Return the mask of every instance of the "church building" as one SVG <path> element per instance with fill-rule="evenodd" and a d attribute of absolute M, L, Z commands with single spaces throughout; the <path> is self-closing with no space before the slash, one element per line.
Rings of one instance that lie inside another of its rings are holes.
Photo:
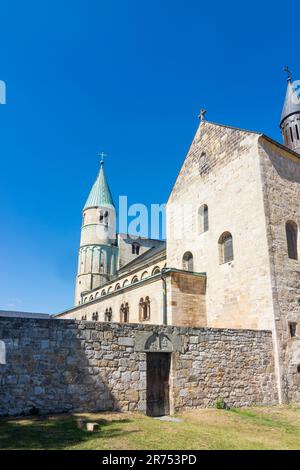
<path fill-rule="evenodd" d="M 156 240 L 116 233 L 116 210 L 105 174 L 103 160 L 98 175 L 84 206 L 83 211 L 74 307 L 55 316 L 61 319 L 68 318 L 91 321 L 127 323 L 139 323 L 196 327 L 266 330 L 272 330 L 277 381 L 281 401 L 285 401 L 287 395 L 294 401 L 300 401 L 300 263 L 299 259 L 300 193 L 300 102 L 289 74 L 285 100 L 280 121 L 283 145 L 263 134 L 207 121 L 202 112 L 200 123 L 172 190 L 166 208 L 166 241 Z"/>

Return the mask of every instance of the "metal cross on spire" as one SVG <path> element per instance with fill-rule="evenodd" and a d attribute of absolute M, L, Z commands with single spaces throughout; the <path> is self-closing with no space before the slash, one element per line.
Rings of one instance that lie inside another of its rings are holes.
<path fill-rule="evenodd" d="M 287 75 L 287 80 L 290 81 L 291 81 L 292 77 L 292 74 L 288 66 L 285 66 L 283 69 L 283 71 L 287 73 L 288 77 Z"/>
<path fill-rule="evenodd" d="M 103 151 L 99 153 L 99 155 L 101 158 L 100 163 L 103 164 L 104 162 L 104 157 L 107 157 L 108 155 L 109 154 L 105 154 Z"/>

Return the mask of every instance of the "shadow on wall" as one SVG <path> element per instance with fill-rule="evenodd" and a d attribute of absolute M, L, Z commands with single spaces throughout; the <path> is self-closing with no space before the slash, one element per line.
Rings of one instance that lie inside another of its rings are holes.
<path fill-rule="evenodd" d="M 268 145 L 261 141 L 260 143 L 261 147 L 265 153 L 269 156 L 271 163 L 277 173 L 281 178 L 290 182 L 295 182 L 300 183 L 300 165 L 293 160 L 284 156 L 284 154 L 277 153 L 273 153 L 273 146 Z"/>
<path fill-rule="evenodd" d="M 58 413 L 76 411 L 119 410 L 119 403 L 111 389 L 116 385 L 114 362 L 105 349 L 104 331 L 80 330 L 73 320 L 32 320 L 6 319 L 0 321 L 0 369 L 0 415 L 18 415 Z M 6 347 L 6 363 L 2 363 L 5 358 Z"/>

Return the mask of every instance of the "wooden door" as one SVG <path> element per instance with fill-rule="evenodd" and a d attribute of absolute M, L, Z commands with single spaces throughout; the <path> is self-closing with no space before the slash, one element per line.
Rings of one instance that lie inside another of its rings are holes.
<path fill-rule="evenodd" d="M 147 416 L 162 416 L 170 414 L 169 399 L 169 383 L 170 361 L 170 353 L 164 353 L 156 352 L 150 353 L 147 353 Z"/>

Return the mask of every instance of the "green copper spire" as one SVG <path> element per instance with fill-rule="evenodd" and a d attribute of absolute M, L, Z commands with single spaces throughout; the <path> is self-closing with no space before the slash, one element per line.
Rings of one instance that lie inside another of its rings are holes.
<path fill-rule="evenodd" d="M 112 196 L 105 176 L 104 169 L 104 163 L 103 158 L 101 161 L 100 170 L 97 178 L 91 190 L 87 200 L 84 207 L 84 210 L 88 208 L 94 207 L 107 206 L 109 205 L 114 206 Z"/>

